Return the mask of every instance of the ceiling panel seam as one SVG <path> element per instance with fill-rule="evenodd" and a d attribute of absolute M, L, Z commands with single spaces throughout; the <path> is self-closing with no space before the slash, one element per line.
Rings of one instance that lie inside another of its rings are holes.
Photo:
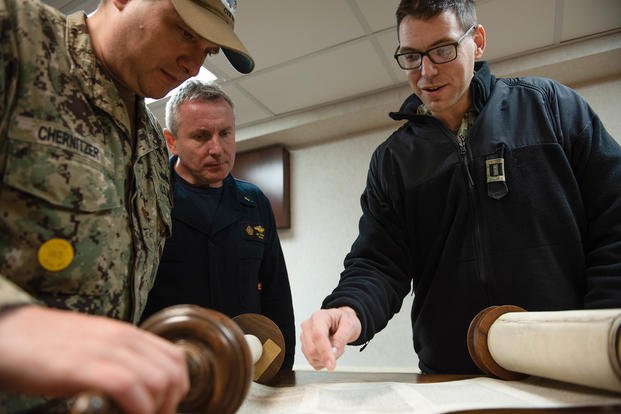
<path fill-rule="evenodd" d="M 369 39 L 378 58 L 394 85 L 400 81 L 393 70 L 392 62 L 389 61 L 377 39 L 377 35 L 372 31 L 371 27 L 358 5 L 354 0 L 348 0 L 348 3 L 355 17 L 356 17 L 363 28 L 364 32 Z M 395 30 L 395 28 L 393 27 L 385 30 Z"/>
<path fill-rule="evenodd" d="M 554 23 L 553 40 L 554 44 L 559 44 L 562 40 L 563 18 L 564 8 L 565 4 L 564 0 L 556 0 L 555 9 Z"/>

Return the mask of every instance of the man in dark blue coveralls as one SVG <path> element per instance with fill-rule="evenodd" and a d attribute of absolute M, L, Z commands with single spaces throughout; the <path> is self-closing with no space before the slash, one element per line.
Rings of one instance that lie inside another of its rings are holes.
<path fill-rule="evenodd" d="M 230 173 L 235 161 L 235 121 L 233 104 L 229 97 L 218 87 L 191 79 L 167 102 L 165 138 L 173 156 L 170 161 L 174 196 L 172 236 L 167 240 L 154 286 L 149 296 L 143 318 L 167 306 L 178 304 L 194 304 L 219 311 L 231 317 L 244 313 L 260 313 L 274 321 L 283 333 L 286 351 L 282 369 L 292 369 L 295 344 L 294 316 L 288 276 L 271 206 L 267 198 L 257 186 L 234 178 Z"/>

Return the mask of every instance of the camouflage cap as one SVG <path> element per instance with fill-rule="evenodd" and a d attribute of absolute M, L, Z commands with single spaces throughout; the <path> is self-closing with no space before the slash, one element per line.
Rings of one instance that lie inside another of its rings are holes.
<path fill-rule="evenodd" d="M 234 32 L 234 15 L 238 0 L 172 0 L 173 5 L 180 16 L 185 22 L 189 26 L 202 37 L 220 46 L 230 63 L 241 73 L 250 73 L 254 68 L 254 61 L 245 47 Z"/>

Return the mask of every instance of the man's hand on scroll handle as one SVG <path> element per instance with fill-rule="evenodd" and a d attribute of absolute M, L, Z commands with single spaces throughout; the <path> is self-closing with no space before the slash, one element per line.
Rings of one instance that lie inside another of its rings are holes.
<path fill-rule="evenodd" d="M 178 404 L 190 388 L 185 355 L 181 349 L 165 339 L 126 323 L 111 319 L 31 305 L 27 305 L 6 311 L 0 317 L 0 390 L 40 394 L 55 397 L 71 396 L 84 391 L 100 391 L 113 399 L 123 411 L 139 414 L 167 414 L 174 413 Z"/>

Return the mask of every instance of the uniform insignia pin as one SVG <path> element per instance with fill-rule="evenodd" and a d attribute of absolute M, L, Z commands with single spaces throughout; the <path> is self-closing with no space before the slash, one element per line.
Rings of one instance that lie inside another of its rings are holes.
<path fill-rule="evenodd" d="M 44 269 L 54 272 L 62 270 L 69 266 L 69 264 L 73 261 L 74 255 L 74 250 L 72 245 L 67 240 L 59 238 L 52 238 L 43 243 L 39 248 L 37 256 L 39 263 Z"/>

